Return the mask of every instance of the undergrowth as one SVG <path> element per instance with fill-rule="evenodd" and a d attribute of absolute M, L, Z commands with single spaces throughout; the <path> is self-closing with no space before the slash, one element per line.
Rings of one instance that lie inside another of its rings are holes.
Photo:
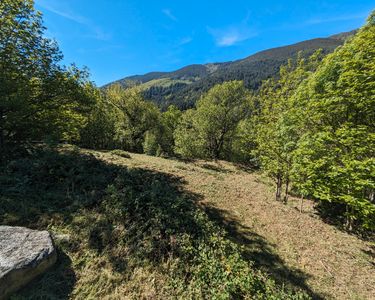
<path fill-rule="evenodd" d="M 91 299 L 95 298 L 116 299 L 308 299 L 307 295 L 301 292 L 287 290 L 277 285 L 264 274 L 254 269 L 251 263 L 243 257 L 241 247 L 228 239 L 226 231 L 207 215 L 198 202 L 201 196 L 184 190 L 183 179 L 168 174 L 137 168 L 131 168 L 110 164 L 77 150 L 37 148 L 28 156 L 8 162 L 0 171 L 0 224 L 26 226 L 37 229 L 48 229 L 54 234 L 59 254 L 56 266 L 40 278 L 38 282 L 18 293 L 12 299 Z"/>

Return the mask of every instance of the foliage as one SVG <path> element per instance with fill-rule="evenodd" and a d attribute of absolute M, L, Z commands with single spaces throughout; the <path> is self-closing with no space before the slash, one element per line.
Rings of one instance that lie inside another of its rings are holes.
<path fill-rule="evenodd" d="M 144 138 L 143 149 L 143 153 L 150 155 L 159 156 L 161 155 L 161 148 L 158 142 L 158 138 L 157 133 L 156 135 L 154 131 L 147 131 L 145 134 Z"/>
<path fill-rule="evenodd" d="M 257 108 L 255 106 L 256 98 L 252 96 L 250 99 L 250 112 L 249 116 L 240 121 L 236 129 L 235 136 L 233 140 L 232 145 L 231 161 L 246 165 L 255 168 L 259 168 L 260 166 L 259 158 L 256 154 L 257 145 L 256 140 L 257 133 L 256 128 L 256 122 L 255 113 L 257 112 Z"/>
<path fill-rule="evenodd" d="M 362 28 L 355 37 L 332 54 L 326 57 L 317 71 L 309 80 L 306 86 L 300 92 L 298 100 L 305 105 L 304 122 L 305 133 L 300 141 L 295 169 L 298 188 L 305 193 L 312 195 L 321 201 L 331 203 L 330 207 L 332 211 L 339 206 L 343 207 L 340 213 L 346 217 L 346 226 L 350 229 L 355 225 L 359 225 L 366 229 L 375 229 L 375 205 L 374 201 L 375 179 L 375 129 L 374 125 L 375 115 L 375 29 L 373 13 L 369 18 L 367 25 Z"/>
<path fill-rule="evenodd" d="M 5 0 L 0 2 L 0 138 L 0 147 L 3 152 L 7 146 L 27 141 L 37 141 L 49 139 L 70 141 L 79 140 L 79 128 L 85 124 L 85 117 L 92 104 L 91 98 L 87 96 L 86 90 L 92 88 L 87 79 L 87 72 L 79 70 L 74 66 L 68 69 L 57 64 L 62 58 L 56 43 L 43 37 L 44 27 L 42 26 L 41 13 L 34 11 L 32 0 Z"/>
<path fill-rule="evenodd" d="M 150 155 L 163 156 L 165 157 L 174 155 L 175 142 L 174 133 L 180 120 L 182 113 L 175 105 L 170 105 L 167 110 L 161 114 L 156 125 L 153 129 L 146 132 L 144 144 L 143 148 L 145 153 Z"/>
<path fill-rule="evenodd" d="M 242 82 L 238 81 L 230 81 L 214 87 L 204 96 L 198 101 L 196 110 L 189 111 L 184 121 L 180 123 L 176 131 L 176 151 L 185 156 L 190 156 L 195 153 L 200 157 L 207 157 L 216 159 L 223 158 L 229 158 L 232 152 L 232 145 L 237 127 L 240 121 L 245 118 L 249 111 L 249 93 L 244 87 Z M 192 147 L 198 147 L 193 150 Z"/>
<path fill-rule="evenodd" d="M 300 104 L 293 101 L 293 96 L 297 89 L 303 82 L 316 68 L 320 59 L 320 50 L 307 60 L 300 56 L 296 63 L 290 62 L 286 65 L 280 68 L 280 76 L 279 80 L 270 79 L 263 84 L 257 97 L 258 111 L 254 117 L 255 128 L 256 134 L 255 139 L 257 146 L 254 152 L 259 159 L 263 170 L 276 180 L 277 184 L 276 199 L 280 201 L 282 184 L 285 182 L 285 202 L 287 199 L 288 193 L 288 189 L 293 161 L 293 153 L 297 146 L 297 142 L 301 133 L 298 121 Z"/>
<path fill-rule="evenodd" d="M 163 152 L 168 154 L 169 155 L 173 155 L 175 146 L 174 133 L 180 121 L 182 114 L 182 113 L 176 106 L 172 105 L 170 105 L 166 111 L 162 113 L 162 123 L 161 146 L 163 150 Z"/>
<path fill-rule="evenodd" d="M 114 143 L 117 148 L 142 153 L 145 135 L 149 131 L 154 130 L 159 126 L 160 120 L 160 113 L 156 106 L 153 104 L 144 100 L 140 89 L 136 87 L 125 89 L 122 88 L 118 85 L 108 87 L 104 94 L 104 98 L 108 105 L 113 107 L 113 111 L 115 123 L 115 128 Z"/>
<path fill-rule="evenodd" d="M 115 140 L 116 132 L 116 124 L 119 119 L 119 114 L 114 106 L 104 98 L 103 94 L 96 89 L 92 91 L 91 97 L 96 100 L 96 102 L 88 116 L 87 121 L 85 125 L 81 130 L 80 135 L 80 139 L 79 143 L 81 146 L 93 149 L 114 149 L 117 145 Z"/>
<path fill-rule="evenodd" d="M 196 158 L 204 156 L 204 148 L 203 141 L 200 137 L 199 132 L 197 128 L 196 121 L 196 110 L 192 109 L 188 109 L 183 113 L 176 129 L 174 132 L 175 148 L 175 152 L 180 155 L 186 158 Z"/>

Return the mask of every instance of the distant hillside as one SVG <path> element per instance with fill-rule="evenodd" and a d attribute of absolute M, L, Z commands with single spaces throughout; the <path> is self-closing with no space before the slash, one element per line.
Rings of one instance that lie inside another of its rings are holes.
<path fill-rule="evenodd" d="M 306 56 L 310 55 L 316 50 L 321 48 L 326 54 L 331 52 L 345 41 L 349 36 L 354 35 L 356 31 L 352 31 L 334 35 L 327 38 L 318 38 L 301 42 L 294 44 L 262 51 L 243 59 L 230 62 L 218 63 L 212 63 L 203 65 L 197 64 L 187 66 L 175 71 L 169 72 L 153 72 L 142 75 L 130 76 L 108 84 L 105 87 L 115 83 L 125 86 L 136 84 L 141 84 L 146 98 L 158 104 L 161 108 L 165 108 L 171 104 L 175 104 L 182 109 L 186 109 L 192 107 L 202 94 L 210 89 L 215 84 L 230 80 L 243 80 L 246 86 L 251 89 L 257 89 L 263 80 L 273 76 L 276 76 L 281 65 L 285 64 L 289 58 L 295 58 L 298 52 L 302 51 Z"/>

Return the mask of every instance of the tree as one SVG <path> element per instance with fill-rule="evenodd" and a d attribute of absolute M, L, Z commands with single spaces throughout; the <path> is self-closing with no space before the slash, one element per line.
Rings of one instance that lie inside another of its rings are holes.
<path fill-rule="evenodd" d="M 296 184 L 298 189 L 320 201 L 321 208 L 325 213 L 332 212 L 336 214 L 345 216 L 347 229 L 352 229 L 354 225 L 359 225 L 366 229 L 375 229 L 375 205 L 374 201 L 375 181 L 375 45 L 375 14 L 371 13 L 366 25 L 350 40 L 346 44 L 324 59 L 322 64 L 301 90 L 298 98 L 305 108 L 304 133 L 299 142 L 295 164 Z"/>
<path fill-rule="evenodd" d="M 183 113 L 174 133 L 175 147 L 175 153 L 183 157 L 188 158 L 199 158 L 206 157 L 206 154 L 204 145 L 204 141 L 201 137 L 196 120 L 196 109 L 189 109 Z"/>
<path fill-rule="evenodd" d="M 126 89 L 123 88 L 119 85 L 113 85 L 106 90 L 105 95 L 106 101 L 115 107 L 120 114 L 118 121 L 116 123 L 116 131 L 115 140 L 118 145 L 125 150 L 143 153 L 143 145 L 146 132 L 157 129 L 160 123 L 160 112 L 156 106 L 152 103 L 144 100 L 141 89 L 138 87 L 134 87 Z"/>
<path fill-rule="evenodd" d="M 42 24 L 41 14 L 35 11 L 32 0 L 2 0 L 0 4 L 0 135 L 0 151 L 4 152 L 6 146 L 32 140 L 42 140 L 48 138 L 71 140 L 78 139 L 78 127 L 83 125 L 85 121 L 85 114 L 91 104 L 91 99 L 85 95 L 86 86 L 90 84 L 87 79 L 87 72 L 78 70 L 74 65 L 69 69 L 63 68 L 58 64 L 62 56 L 55 42 L 43 37 L 44 28 Z"/>
<path fill-rule="evenodd" d="M 280 77 L 278 80 L 270 79 L 263 83 L 257 97 L 257 101 L 258 112 L 253 117 L 255 125 L 254 125 L 256 133 L 255 137 L 256 145 L 255 154 L 259 159 L 262 168 L 271 177 L 275 179 L 276 183 L 276 200 L 281 200 L 283 183 L 285 186 L 284 201 L 287 202 L 293 162 L 293 154 L 302 131 L 299 118 L 300 110 L 300 104 L 294 100 L 294 96 L 297 90 L 316 68 L 321 58 L 321 51 L 318 51 L 307 60 L 300 54 L 296 62 L 290 60 L 287 65 L 280 67 Z"/>
<path fill-rule="evenodd" d="M 236 129 L 240 121 L 246 117 L 249 111 L 249 93 L 240 81 L 229 81 L 215 86 L 197 102 L 197 110 L 189 111 L 188 115 L 192 120 L 187 120 L 186 116 L 178 128 L 176 143 L 177 151 L 183 154 L 198 152 L 198 157 L 207 157 L 215 159 L 231 159 L 232 145 L 235 135 Z M 195 151 L 185 145 L 194 145 L 198 147 Z"/>
<path fill-rule="evenodd" d="M 117 108 L 107 101 L 103 95 L 97 88 L 92 90 L 91 97 L 97 100 L 91 111 L 88 117 L 86 125 L 81 129 L 80 136 L 80 146 L 87 147 L 93 149 L 113 149 L 117 147 L 115 139 L 116 131 L 116 125 L 119 119 L 119 113 Z"/>
<path fill-rule="evenodd" d="M 170 105 L 167 110 L 162 114 L 161 118 L 161 122 L 160 139 L 159 137 L 162 152 L 168 155 L 173 155 L 175 146 L 174 133 L 182 116 L 182 112 L 174 105 Z"/>

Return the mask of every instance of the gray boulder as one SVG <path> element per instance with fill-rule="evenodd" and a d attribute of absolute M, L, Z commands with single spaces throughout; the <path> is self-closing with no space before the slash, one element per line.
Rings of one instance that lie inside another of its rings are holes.
<path fill-rule="evenodd" d="M 36 277 L 44 272 L 56 262 L 56 253 L 51 236 L 48 231 L 38 231 L 22 227 L 0 226 L 0 299 L 5 299 L 12 293 L 24 286 Z"/>

